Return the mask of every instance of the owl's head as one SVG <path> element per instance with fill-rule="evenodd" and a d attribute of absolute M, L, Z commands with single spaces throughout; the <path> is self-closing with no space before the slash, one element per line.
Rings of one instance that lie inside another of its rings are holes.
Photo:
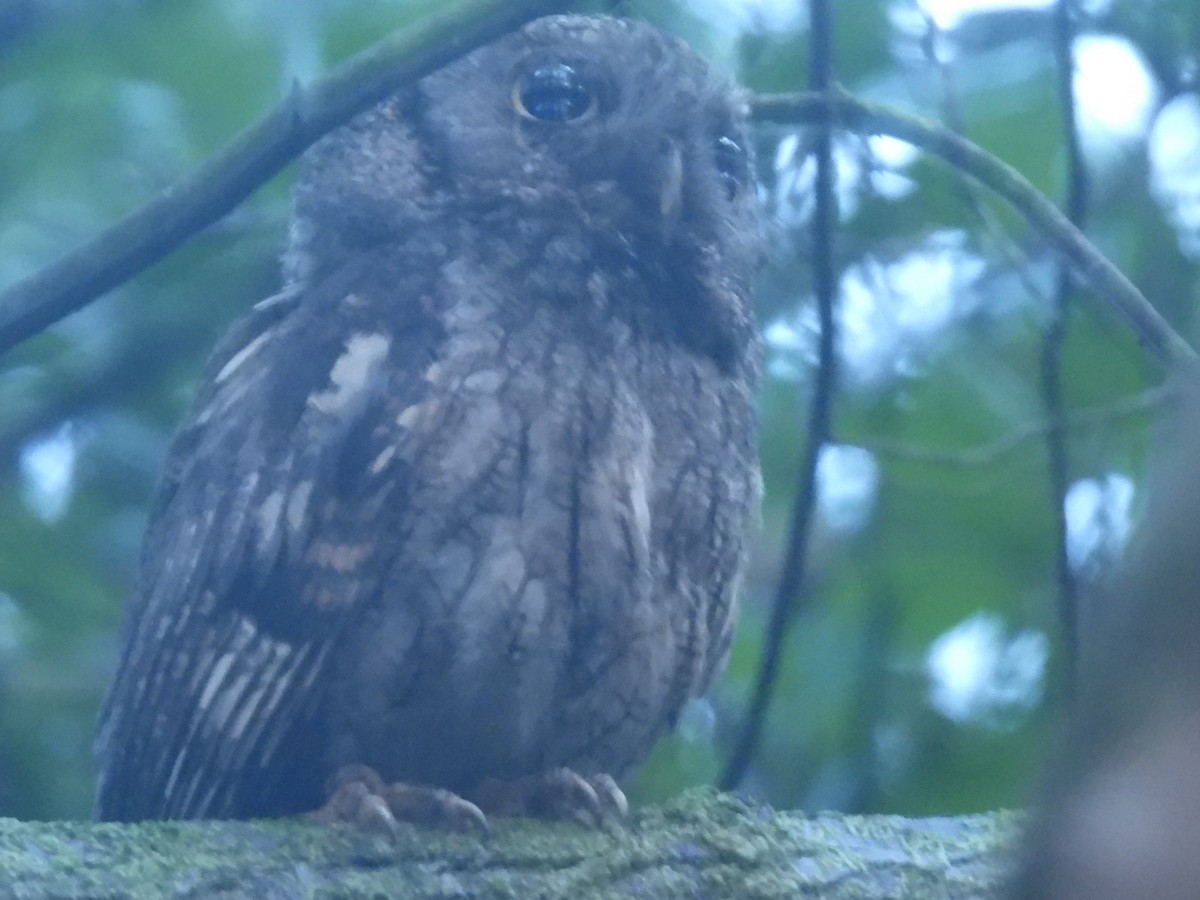
<path fill-rule="evenodd" d="M 694 296 L 697 290 L 733 293 L 716 301 L 738 307 L 717 312 L 746 321 L 750 282 L 759 260 L 761 240 L 743 94 L 682 41 L 641 22 L 601 17 L 551 15 L 453 62 L 323 139 L 309 152 L 298 188 L 289 275 L 298 279 L 338 254 L 418 234 L 432 222 L 490 216 L 518 239 L 522 223 L 555 220 L 560 228 L 580 230 L 589 246 L 609 255 L 611 263 L 642 266 L 649 277 Z"/>

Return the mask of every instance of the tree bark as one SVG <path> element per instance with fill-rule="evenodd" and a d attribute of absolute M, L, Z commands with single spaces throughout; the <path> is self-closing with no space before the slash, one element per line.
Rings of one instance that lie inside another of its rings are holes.
<path fill-rule="evenodd" d="M 395 840 L 340 826 L 327 827 L 297 820 L 250 822 L 153 822 L 134 825 L 0 820 L 0 897 L 102 897 L 291 898 L 295 897 L 498 898 L 796 898 L 982 898 L 998 896 L 1011 869 L 1020 816 L 1010 813 L 922 819 L 887 816 L 804 815 L 777 812 L 708 790 L 698 790 L 663 805 L 636 810 L 626 823 L 606 830 L 589 830 L 575 824 L 496 820 L 492 836 L 478 838 L 404 826 Z"/>

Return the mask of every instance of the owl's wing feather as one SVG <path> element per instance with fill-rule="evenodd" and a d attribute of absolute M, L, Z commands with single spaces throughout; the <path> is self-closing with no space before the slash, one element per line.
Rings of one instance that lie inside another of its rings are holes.
<path fill-rule="evenodd" d="M 97 812 L 104 819 L 177 818 L 237 816 L 295 811 L 319 800 L 322 761 L 311 729 L 332 647 L 340 633 L 376 596 L 387 560 L 396 551 L 374 514 L 400 515 L 404 485 L 370 476 L 364 463 L 393 447 L 395 431 L 379 426 L 381 410 L 419 400 L 421 359 L 429 359 L 440 333 L 415 308 L 381 323 L 372 313 L 373 282 L 356 278 L 353 268 L 305 295 L 284 294 L 258 305 L 214 354 L 194 411 L 172 446 L 147 535 L 140 582 L 133 598 L 120 667 L 103 710 L 100 747 L 104 761 Z"/>

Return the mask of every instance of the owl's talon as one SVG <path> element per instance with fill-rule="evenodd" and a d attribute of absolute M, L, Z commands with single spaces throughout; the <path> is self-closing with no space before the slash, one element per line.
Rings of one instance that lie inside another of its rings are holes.
<path fill-rule="evenodd" d="M 397 828 L 396 820 L 381 796 L 372 791 L 367 783 L 361 780 L 346 780 L 337 785 L 324 805 L 309 816 L 322 824 L 346 823 L 372 833 L 394 836 Z"/>
<path fill-rule="evenodd" d="M 556 820 L 573 820 L 587 827 L 599 827 L 611 820 L 624 818 L 628 810 L 627 801 L 614 780 L 609 775 L 599 774 L 585 777 L 567 768 L 558 768 L 537 775 L 509 781 L 487 779 L 474 794 L 479 806 L 493 814 L 509 816 L 528 816 Z"/>
<path fill-rule="evenodd" d="M 449 791 L 425 786 L 398 783 L 386 784 L 376 771 L 366 766 L 354 765 L 341 768 L 332 779 L 329 801 L 311 816 L 319 822 L 352 824 L 366 831 L 395 836 L 398 819 L 418 825 L 443 828 L 462 833 L 490 834 L 490 827 L 486 817 L 476 805 Z"/>
<path fill-rule="evenodd" d="M 605 813 L 605 818 L 623 819 L 627 817 L 629 809 L 627 799 L 623 792 L 612 777 L 603 773 L 590 776 L 587 781 L 596 794 Z"/>
<path fill-rule="evenodd" d="M 394 837 L 397 831 L 398 825 L 387 804 L 378 795 L 370 794 L 364 798 L 358 809 L 355 823 L 364 830 Z"/>
<path fill-rule="evenodd" d="M 448 790 L 401 783 L 386 785 L 384 796 L 388 807 L 396 818 L 417 823 L 436 826 L 464 833 L 490 834 L 490 826 L 486 816 L 478 806 Z"/>

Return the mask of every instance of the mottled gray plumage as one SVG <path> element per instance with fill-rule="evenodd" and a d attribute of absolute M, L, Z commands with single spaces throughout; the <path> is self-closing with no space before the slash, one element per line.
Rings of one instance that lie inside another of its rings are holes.
<path fill-rule="evenodd" d="M 483 778 L 517 778 L 565 765 L 582 774 L 627 774 L 717 673 L 729 647 L 734 597 L 759 494 L 753 404 L 760 359 L 749 294 L 760 250 L 756 202 L 740 95 L 681 42 L 640 23 L 597 18 L 551 16 L 449 65 L 320 141 L 308 154 L 298 186 L 285 289 L 235 325 L 210 363 L 197 402 L 171 448 L 150 525 L 117 675 L 103 712 L 98 816 L 105 818 L 248 816 L 297 812 L 320 805 L 327 776 L 344 763 L 366 763 L 387 779 L 468 791 Z"/>

